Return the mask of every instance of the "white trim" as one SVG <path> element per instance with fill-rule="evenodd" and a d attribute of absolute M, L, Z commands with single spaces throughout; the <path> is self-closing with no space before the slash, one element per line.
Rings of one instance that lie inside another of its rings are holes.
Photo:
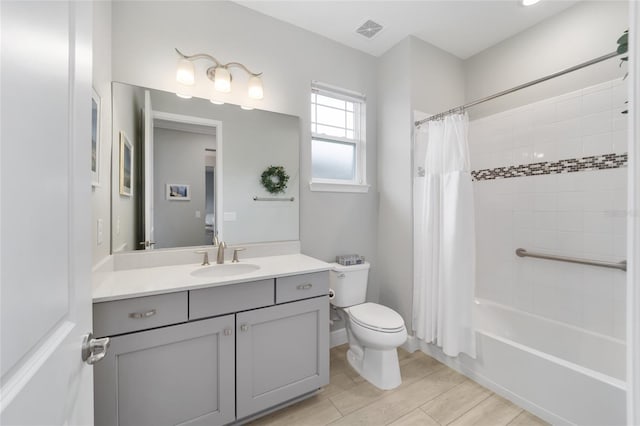
<path fill-rule="evenodd" d="M 174 122 L 202 126 L 206 126 L 215 128 L 216 142 L 216 169 L 215 184 L 216 198 L 215 202 L 216 208 L 215 217 L 216 229 L 220 240 L 223 240 L 223 186 L 223 125 L 222 121 L 192 116 L 164 112 L 162 111 L 154 111 L 152 116 L 154 120 L 172 121 Z"/>
<path fill-rule="evenodd" d="M 629 80 L 628 96 L 629 101 L 628 144 L 628 171 L 627 258 L 627 282 L 626 289 L 627 305 L 626 323 L 627 357 L 627 425 L 640 425 L 640 290 L 638 286 L 640 279 L 640 129 L 640 110 L 637 106 L 640 101 L 640 68 L 638 59 L 640 55 L 640 9 L 637 3 L 633 0 L 630 4 L 629 41 L 629 60 L 628 64 Z"/>
<path fill-rule="evenodd" d="M 353 103 L 353 138 L 331 136 L 326 134 L 316 132 L 318 124 L 334 127 L 328 123 L 317 123 L 317 99 L 311 96 L 311 104 L 312 130 L 310 143 L 313 145 L 313 139 L 328 142 L 351 144 L 354 146 L 355 162 L 355 176 L 353 180 L 337 180 L 317 178 L 312 177 L 312 191 L 349 192 L 368 192 L 368 185 L 365 190 L 359 189 L 337 189 L 315 184 L 331 183 L 346 184 L 354 184 L 358 186 L 366 185 L 367 180 L 366 159 L 366 114 L 367 108 L 365 96 L 360 94 L 336 87 L 313 81 L 311 89 L 312 94 L 319 94 L 331 98 L 344 100 Z M 345 130 L 345 136 L 349 133 L 345 122 L 345 127 L 335 127 Z M 313 147 L 311 145 L 311 162 L 313 165 Z"/>
<path fill-rule="evenodd" d="M 366 95 L 362 93 L 325 83 L 320 82 L 313 79 L 311 83 L 312 92 L 317 93 L 322 95 L 327 94 L 332 97 L 336 97 L 343 100 L 354 102 L 366 102 Z"/>
<path fill-rule="evenodd" d="M 160 120 L 169 121 L 188 124 L 198 125 L 212 127 L 216 127 L 222 124 L 222 122 L 218 120 L 215 120 L 192 116 L 177 114 L 154 110 L 152 116 L 154 120 Z"/>
<path fill-rule="evenodd" d="M 368 193 L 370 185 L 366 184 L 341 183 L 333 182 L 325 182 L 313 181 L 309 183 L 310 191 L 319 192 L 340 192 L 345 193 L 349 192 L 354 193 Z"/>
<path fill-rule="evenodd" d="M 330 332 L 330 348 L 332 348 L 348 343 L 347 335 L 346 330 L 345 328 L 341 328 Z"/>

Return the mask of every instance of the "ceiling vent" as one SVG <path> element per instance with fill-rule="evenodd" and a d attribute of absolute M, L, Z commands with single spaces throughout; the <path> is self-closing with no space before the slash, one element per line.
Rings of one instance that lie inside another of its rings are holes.
<path fill-rule="evenodd" d="M 366 22 L 359 27 L 356 31 L 359 34 L 369 39 L 371 39 L 379 33 L 383 29 L 382 25 L 379 24 L 371 20 L 367 20 Z"/>

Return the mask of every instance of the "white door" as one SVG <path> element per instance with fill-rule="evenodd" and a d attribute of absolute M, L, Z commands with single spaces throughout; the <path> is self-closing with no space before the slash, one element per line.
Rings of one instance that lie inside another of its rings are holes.
<path fill-rule="evenodd" d="M 143 117 L 144 123 L 144 195 L 144 212 L 145 234 L 145 250 L 153 249 L 155 244 L 154 233 L 154 194 L 153 155 L 153 114 L 150 91 L 145 89 L 145 101 Z"/>
<path fill-rule="evenodd" d="M 90 2 L 47 2 L 1 1 L 0 6 L 1 36 L 0 241 L 0 425 L 73 425 L 93 423 L 93 393 L 92 368 L 81 361 L 82 336 L 91 329 L 90 147 L 91 135 L 91 37 L 92 7 Z"/>

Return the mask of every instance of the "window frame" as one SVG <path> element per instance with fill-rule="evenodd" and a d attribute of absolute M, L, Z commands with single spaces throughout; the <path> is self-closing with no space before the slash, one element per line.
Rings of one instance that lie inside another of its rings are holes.
<path fill-rule="evenodd" d="M 366 97 L 362 94 L 315 81 L 311 85 L 311 95 L 316 94 L 339 100 L 354 103 L 354 125 L 354 138 L 340 137 L 314 132 L 314 125 L 318 122 L 313 120 L 313 109 L 319 104 L 310 95 L 310 126 L 311 130 L 310 145 L 311 173 L 310 190 L 315 191 L 342 192 L 368 192 L 369 186 L 366 177 Z M 355 162 L 354 179 L 339 179 L 317 178 L 313 177 L 313 140 L 345 144 L 354 146 Z M 345 121 L 345 131 L 347 129 Z"/>

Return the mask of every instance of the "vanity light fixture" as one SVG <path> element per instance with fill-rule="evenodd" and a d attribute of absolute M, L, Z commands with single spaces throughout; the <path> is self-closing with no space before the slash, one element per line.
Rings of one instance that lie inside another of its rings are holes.
<path fill-rule="evenodd" d="M 195 80 L 195 73 L 193 61 L 200 59 L 206 59 L 210 61 L 214 64 L 206 70 L 207 77 L 214 83 L 214 87 L 217 92 L 228 93 L 231 91 L 232 76 L 229 68 L 242 68 L 250 77 L 248 83 L 248 94 L 249 98 L 257 100 L 263 99 L 264 94 L 261 77 L 262 73 L 255 73 L 250 70 L 243 64 L 236 62 L 231 62 L 223 64 L 211 55 L 205 54 L 185 55 L 176 48 L 176 52 L 180 55 L 176 76 L 177 82 L 183 85 L 193 85 Z"/>

